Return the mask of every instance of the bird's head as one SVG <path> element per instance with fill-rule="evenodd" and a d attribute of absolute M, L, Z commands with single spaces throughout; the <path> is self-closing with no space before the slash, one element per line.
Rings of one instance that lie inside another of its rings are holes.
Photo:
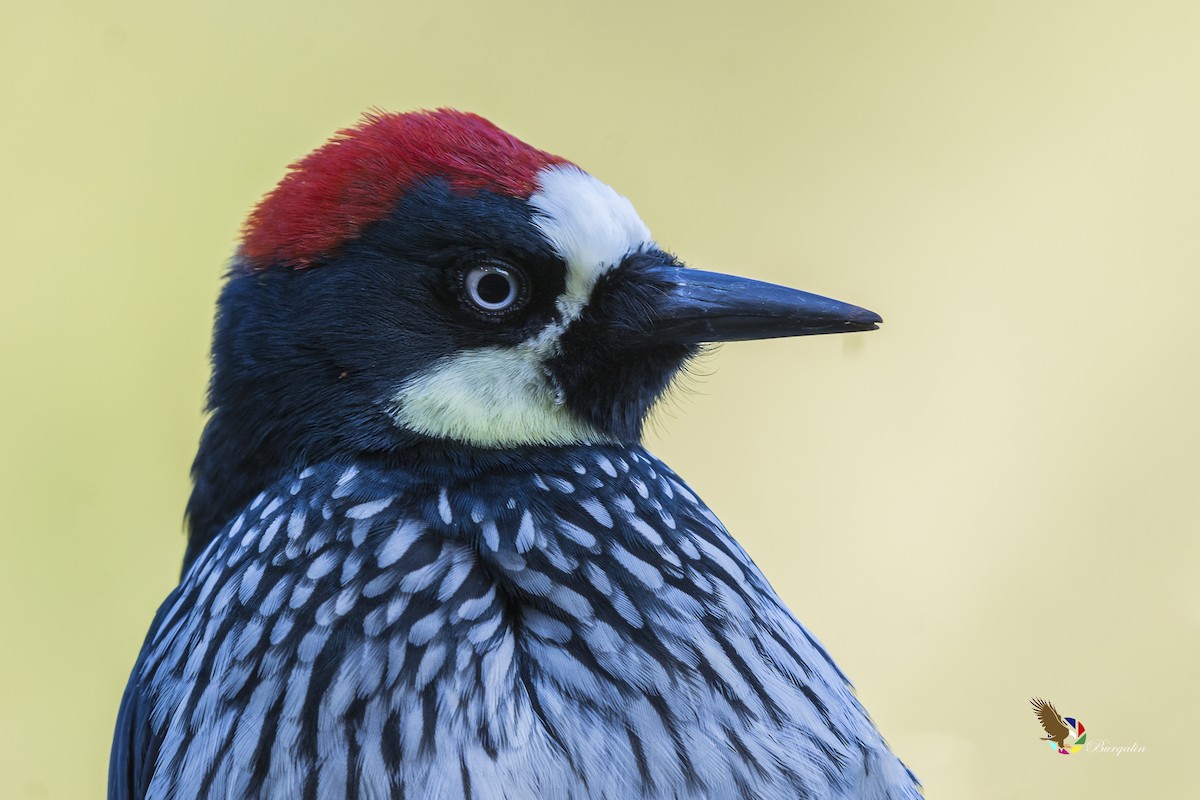
<path fill-rule="evenodd" d="M 260 474 L 319 459 L 392 451 L 439 441 L 476 449 L 637 441 L 648 411 L 701 343 L 874 329 L 880 317 L 864 309 L 783 287 L 688 268 L 657 246 L 628 199 L 569 162 L 525 144 L 476 115 L 445 111 L 370 115 L 291 167 L 279 185 L 255 208 L 219 303 L 210 404 L 214 413 L 196 465 L 199 492 L 208 448 L 224 468 Z"/>

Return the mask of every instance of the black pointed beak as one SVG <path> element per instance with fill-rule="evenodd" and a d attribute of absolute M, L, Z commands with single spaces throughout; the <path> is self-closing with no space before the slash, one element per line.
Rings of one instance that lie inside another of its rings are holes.
<path fill-rule="evenodd" d="M 876 313 L 847 303 L 786 287 L 735 276 L 675 266 L 654 266 L 645 270 L 645 278 L 657 284 L 663 292 L 651 315 L 649 333 L 657 340 L 688 344 L 711 343 L 873 330 L 883 321 Z"/>

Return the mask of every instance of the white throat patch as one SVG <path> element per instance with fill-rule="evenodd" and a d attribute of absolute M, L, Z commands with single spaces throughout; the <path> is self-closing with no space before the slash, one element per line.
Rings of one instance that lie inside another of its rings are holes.
<path fill-rule="evenodd" d="M 564 405 L 561 393 L 548 376 L 544 364 L 558 352 L 559 342 L 566 327 L 580 316 L 598 279 L 629 254 L 652 245 L 651 235 L 629 201 L 605 184 L 572 165 L 555 165 L 538 172 L 538 191 L 528 199 L 535 212 L 534 224 L 566 265 L 565 290 L 557 301 L 560 320 L 547 325 L 536 336 L 516 346 L 478 348 L 443 358 L 422 373 L 406 380 L 394 397 L 393 418 L 397 424 L 420 433 L 487 447 L 545 444 L 556 445 L 606 442 L 606 436 L 573 416 Z"/>

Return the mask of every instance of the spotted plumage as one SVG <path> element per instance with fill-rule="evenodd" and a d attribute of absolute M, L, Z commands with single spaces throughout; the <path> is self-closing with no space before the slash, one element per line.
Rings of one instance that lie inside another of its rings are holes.
<path fill-rule="evenodd" d="M 301 252 L 263 246 L 240 256 L 221 299 L 214 349 L 213 413 L 196 462 L 189 549 L 181 582 L 159 609 L 131 677 L 118 720 L 110 772 L 109 799 L 269 798 L 451 800 L 916 797 L 916 782 L 882 740 L 827 653 L 789 612 L 751 560 L 679 477 L 637 444 L 644 415 L 700 341 L 867 329 L 879 319 L 868 312 L 798 292 L 685 269 L 656 246 L 626 199 L 560 159 L 545 157 L 518 192 L 503 177 L 466 183 L 420 172 L 430 163 L 460 164 L 448 148 L 517 147 L 468 115 L 431 157 L 428 138 L 404 139 L 434 122 L 453 125 L 455 111 L 395 116 L 368 121 L 364 142 L 392 157 L 363 164 L 309 157 L 288 180 L 317 164 L 319 176 L 392 164 L 404 177 L 387 213 L 323 231 Z M 537 160 L 526 151 L 509 177 Z"/>

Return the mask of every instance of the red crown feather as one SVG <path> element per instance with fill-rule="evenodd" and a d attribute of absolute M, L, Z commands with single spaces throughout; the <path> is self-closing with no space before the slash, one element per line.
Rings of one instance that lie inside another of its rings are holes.
<path fill-rule="evenodd" d="M 477 115 L 448 109 L 407 113 L 370 113 L 356 126 L 341 130 L 323 146 L 290 165 L 288 174 L 256 207 L 245 224 L 242 253 L 254 269 L 279 264 L 299 269 L 312 265 L 343 243 L 358 236 L 366 226 L 385 217 L 408 188 L 417 181 L 435 176 L 445 178 L 453 189 L 465 192 L 487 190 L 508 196 L 526 198 L 534 192 L 537 172 L 549 165 L 569 162 L 528 145 Z"/>

